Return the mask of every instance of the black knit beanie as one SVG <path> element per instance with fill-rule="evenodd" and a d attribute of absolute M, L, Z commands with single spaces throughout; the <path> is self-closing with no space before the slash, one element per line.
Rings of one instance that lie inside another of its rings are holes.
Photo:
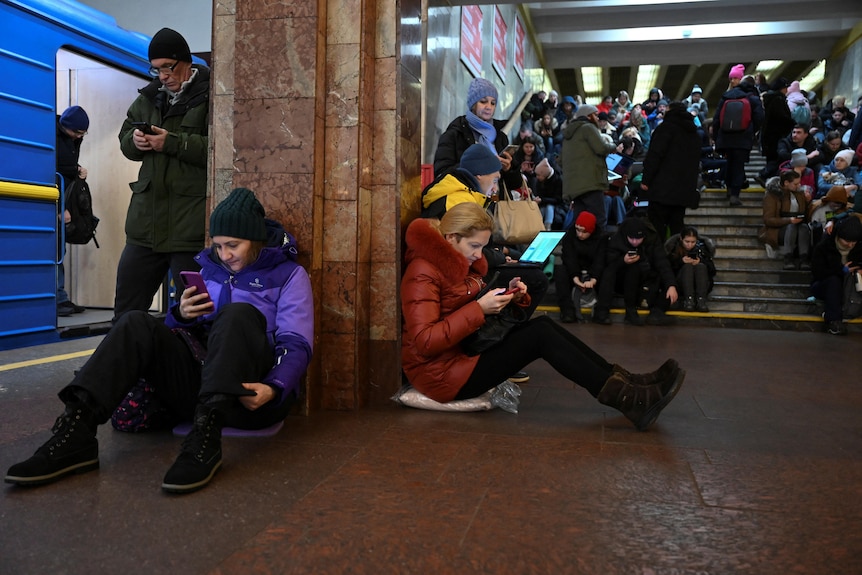
<path fill-rule="evenodd" d="M 192 59 L 189 47 L 184 37 L 174 30 L 167 28 L 162 28 L 153 37 L 149 45 L 148 52 L 148 57 L 149 61 L 162 58 L 172 59 L 191 63 Z"/>
<path fill-rule="evenodd" d="M 225 236 L 256 241 L 265 241 L 267 237 L 267 231 L 265 221 L 265 210 L 256 198 L 253 192 L 246 188 L 235 188 L 226 199 L 219 203 L 210 216 L 210 237 Z"/>

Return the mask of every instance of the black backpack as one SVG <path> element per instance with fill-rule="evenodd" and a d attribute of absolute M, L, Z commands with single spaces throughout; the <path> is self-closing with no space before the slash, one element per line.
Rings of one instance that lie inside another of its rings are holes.
<path fill-rule="evenodd" d="M 65 224 L 65 242 L 72 244 L 88 244 L 92 239 L 98 249 L 99 245 L 95 237 L 96 229 L 100 219 L 94 215 L 92 209 L 92 197 L 88 185 L 85 180 L 76 177 L 67 187 L 65 191 L 65 208 L 70 212 L 71 221 Z"/>

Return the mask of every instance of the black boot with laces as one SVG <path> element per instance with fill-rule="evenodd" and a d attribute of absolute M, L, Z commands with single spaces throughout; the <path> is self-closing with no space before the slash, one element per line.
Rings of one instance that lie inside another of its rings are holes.
<path fill-rule="evenodd" d="M 84 404 L 70 404 L 52 427 L 53 436 L 34 453 L 33 457 L 9 467 L 4 482 L 24 486 L 40 485 L 50 483 L 72 473 L 84 473 L 99 468 L 98 443 L 96 437 L 97 424 L 91 411 Z"/>
<path fill-rule="evenodd" d="M 197 406 L 194 417 L 193 427 L 183 442 L 180 454 L 165 475 L 162 486 L 163 491 L 175 493 L 189 493 L 205 487 L 220 468 L 222 460 L 221 439 L 221 431 L 224 424 L 224 417 L 221 412 L 207 405 L 202 404 Z"/>

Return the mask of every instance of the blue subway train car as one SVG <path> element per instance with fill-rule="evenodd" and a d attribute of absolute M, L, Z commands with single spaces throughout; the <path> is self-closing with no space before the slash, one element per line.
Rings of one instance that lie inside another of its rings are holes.
<path fill-rule="evenodd" d="M 57 264 L 63 257 L 62 231 L 58 225 L 62 197 L 55 182 L 55 144 L 58 107 L 57 67 L 58 53 L 65 52 L 107 65 L 142 80 L 148 77 L 147 49 L 149 37 L 120 28 L 112 17 L 72 0 L 0 0 L 0 155 L 0 240 L 3 246 L 0 257 L 0 350 L 58 340 L 56 301 Z M 96 100 L 89 104 L 96 113 L 99 106 Z"/>

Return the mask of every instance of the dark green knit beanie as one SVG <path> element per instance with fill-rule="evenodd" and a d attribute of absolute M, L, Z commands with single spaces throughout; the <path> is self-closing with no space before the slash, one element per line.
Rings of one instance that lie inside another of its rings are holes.
<path fill-rule="evenodd" d="M 265 241 L 267 237 L 264 208 L 259 202 L 252 191 L 246 188 L 235 188 L 226 199 L 215 208 L 210 217 L 210 237 L 225 236 L 256 241 Z"/>

